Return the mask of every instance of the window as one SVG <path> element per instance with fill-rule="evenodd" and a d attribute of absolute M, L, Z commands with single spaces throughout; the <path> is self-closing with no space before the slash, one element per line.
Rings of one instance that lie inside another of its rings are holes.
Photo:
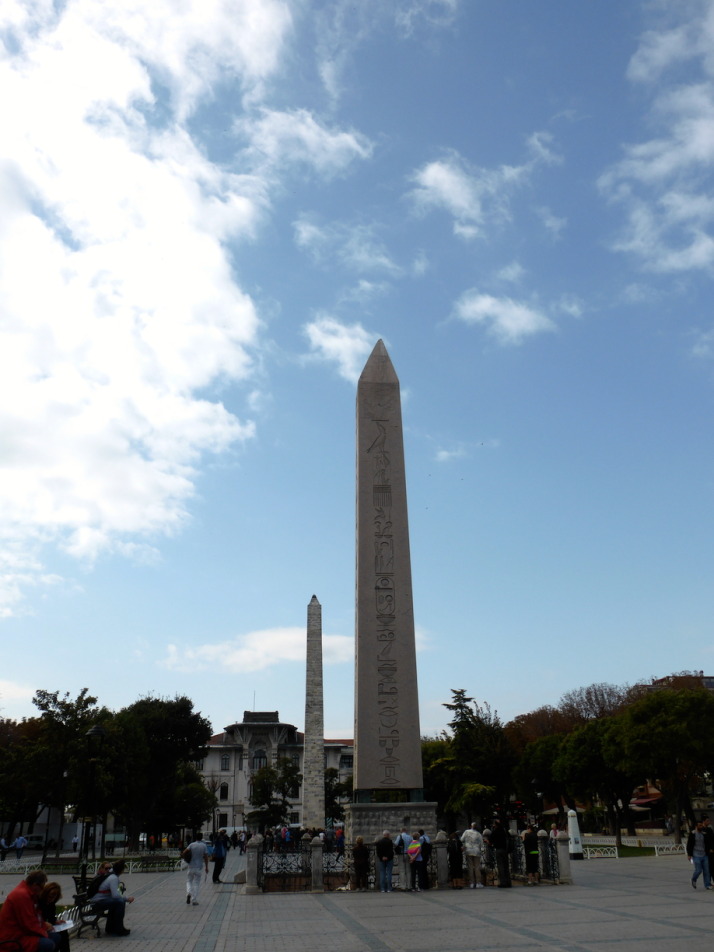
<path fill-rule="evenodd" d="M 353 755 L 341 755 L 339 765 L 340 769 L 353 769 Z"/>
<path fill-rule="evenodd" d="M 220 758 L 220 767 L 221 771 L 228 771 L 230 768 L 230 754 L 222 754 Z"/>
<path fill-rule="evenodd" d="M 218 824 L 219 828 L 226 828 L 228 825 L 228 813 L 218 813 Z"/>
<path fill-rule="evenodd" d="M 289 821 L 291 825 L 297 825 L 300 821 L 300 817 L 298 812 L 291 812 L 289 815 Z"/>
<path fill-rule="evenodd" d="M 238 770 L 239 772 L 243 771 L 244 767 L 244 761 L 243 754 L 242 751 L 239 755 L 238 762 Z"/>
<path fill-rule="evenodd" d="M 265 750 L 261 749 L 253 751 L 252 766 L 254 771 L 261 768 L 267 766 L 267 758 Z"/>
<path fill-rule="evenodd" d="M 194 761 L 194 765 L 197 771 L 202 772 L 204 768 L 204 762 L 203 758 L 198 760 Z"/>
<path fill-rule="evenodd" d="M 228 783 L 224 783 L 220 785 L 219 794 L 219 799 L 224 801 L 228 799 Z"/>

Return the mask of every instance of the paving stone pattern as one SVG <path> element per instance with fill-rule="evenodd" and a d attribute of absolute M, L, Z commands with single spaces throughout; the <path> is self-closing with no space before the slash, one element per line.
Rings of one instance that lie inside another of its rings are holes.
<path fill-rule="evenodd" d="M 691 865 L 681 855 L 646 858 L 593 860 L 574 864 L 574 885 L 453 890 L 433 890 L 423 893 L 330 893 L 320 894 L 272 893 L 246 897 L 232 881 L 213 886 L 210 876 L 202 888 L 200 906 L 185 905 L 185 873 L 134 874 L 124 880 L 137 901 L 127 909 L 126 922 L 132 934 L 125 938 L 74 938 L 71 952 L 82 952 L 85 943 L 94 943 L 93 952 L 119 943 L 123 952 L 354 952 L 550 952 L 709 952 L 714 948 L 714 891 L 690 888 Z M 244 865 L 244 858 L 231 850 L 224 877 L 228 881 Z M 5 895 L 17 882 L 10 876 L 0 876 L 0 887 Z M 70 877 L 57 877 L 67 897 L 73 890 Z"/>

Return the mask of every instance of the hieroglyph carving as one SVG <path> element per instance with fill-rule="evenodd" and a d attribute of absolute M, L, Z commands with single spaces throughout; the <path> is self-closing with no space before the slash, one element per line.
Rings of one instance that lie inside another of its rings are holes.
<path fill-rule="evenodd" d="M 395 626 L 397 594 L 395 590 L 395 556 L 391 517 L 392 491 L 386 420 L 375 419 L 376 436 L 367 451 L 373 458 L 374 552 L 375 597 L 374 608 L 374 627 L 378 677 L 377 694 L 380 756 L 379 761 L 381 778 L 377 781 L 380 786 L 391 786 L 400 784 L 398 747 L 400 740 L 398 666 L 395 654 Z"/>

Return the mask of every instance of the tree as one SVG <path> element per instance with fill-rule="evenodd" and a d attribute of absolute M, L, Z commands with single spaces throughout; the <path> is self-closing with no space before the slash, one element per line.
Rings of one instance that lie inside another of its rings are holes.
<path fill-rule="evenodd" d="M 684 814 L 693 825 L 695 819 L 690 798 L 703 784 L 705 775 L 711 772 L 714 765 L 714 737 L 708 727 L 714 717 L 714 696 L 703 687 L 679 689 L 664 688 L 649 692 L 625 710 L 620 721 L 621 728 L 616 743 L 611 742 L 609 757 L 623 770 L 631 769 L 639 776 L 654 781 L 666 797 L 670 811 L 678 818 L 675 826 L 676 838 L 679 843 L 679 818 Z"/>
<path fill-rule="evenodd" d="M 325 814 L 326 820 L 331 822 L 333 826 L 338 822 L 344 820 L 345 816 L 343 801 L 351 796 L 353 785 L 351 776 L 344 782 L 339 781 L 339 771 L 335 768 L 326 768 L 325 773 Z"/>
<path fill-rule="evenodd" d="M 53 808 L 59 812 L 60 826 L 56 852 L 58 856 L 64 822 L 65 806 L 86 799 L 88 789 L 87 772 L 88 764 L 87 731 L 99 720 L 106 720 L 111 716 L 107 710 L 97 708 L 97 699 L 89 694 L 87 688 L 83 688 L 74 700 L 67 691 L 63 696 L 57 691 L 37 690 L 32 702 L 40 712 L 39 754 L 42 760 L 42 774 L 45 786 L 40 801 L 49 809 Z M 95 804 L 86 804 L 88 813 Z"/>
<path fill-rule="evenodd" d="M 629 834 L 634 835 L 633 816 L 629 808 L 632 791 L 638 780 L 630 765 L 626 765 L 618 758 L 612 759 L 612 751 L 616 748 L 621 729 L 619 717 L 604 717 L 588 721 L 564 738 L 552 767 L 553 777 L 564 784 L 570 794 L 583 802 L 599 800 L 605 805 L 611 830 L 616 836 L 617 845 L 621 845 L 622 826 L 627 825 Z"/>
<path fill-rule="evenodd" d="M 281 757 L 276 763 L 275 767 L 267 765 L 256 770 L 252 777 L 250 800 L 255 809 L 248 814 L 248 820 L 258 825 L 261 829 L 287 823 L 291 806 L 290 801 L 298 796 L 299 787 L 303 779 L 294 761 Z"/>
<path fill-rule="evenodd" d="M 162 833 L 190 824 L 180 804 L 181 778 L 186 776 L 187 767 L 203 757 L 211 734 L 211 723 L 199 713 L 194 711 L 192 701 L 183 695 L 171 699 L 146 697 L 121 710 L 114 719 L 111 747 L 114 756 L 115 802 L 113 807 L 125 821 L 131 844 L 137 845 L 140 831 Z M 123 767 L 122 772 L 116 771 L 120 763 Z"/>
<path fill-rule="evenodd" d="M 445 812 L 455 814 L 465 812 L 470 821 L 474 815 L 487 815 L 497 804 L 506 802 L 511 790 L 511 773 L 515 759 L 499 717 L 487 703 L 480 705 L 467 695 L 464 689 L 452 689 L 452 702 L 443 705 L 453 713 L 449 726 L 451 733 L 443 757 L 432 763 L 430 773 L 437 769 L 445 772 L 451 785 L 451 793 L 444 806 Z"/>
<path fill-rule="evenodd" d="M 643 684 L 638 684 L 633 687 L 627 685 L 619 686 L 601 682 L 582 688 L 570 691 L 563 695 L 559 704 L 559 709 L 563 716 L 574 726 L 587 721 L 612 715 L 618 713 L 643 694 Z"/>
<path fill-rule="evenodd" d="M 559 755 L 567 734 L 553 734 L 539 738 L 526 746 L 521 755 L 514 773 L 515 785 L 523 800 L 532 802 L 534 806 L 533 813 L 541 812 L 543 799 L 554 803 L 559 811 L 563 810 L 563 801 L 570 807 L 574 808 L 575 803 L 566 785 L 553 775 L 553 765 Z"/>

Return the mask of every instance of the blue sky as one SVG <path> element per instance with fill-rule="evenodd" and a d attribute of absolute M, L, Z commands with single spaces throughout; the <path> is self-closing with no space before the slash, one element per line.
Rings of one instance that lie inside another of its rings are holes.
<path fill-rule="evenodd" d="M 714 548 L 714 465 L 710 427 L 714 394 L 714 198 L 714 3 L 416 0 L 309 3 L 305 0 L 8 1 L 0 10 L 2 160 L 0 164 L 0 714 L 30 716 L 36 688 L 76 693 L 85 685 L 112 709 L 146 695 L 189 694 L 218 731 L 255 706 L 303 727 L 305 610 L 313 593 L 323 605 L 326 734 L 352 736 L 354 588 L 354 407 L 356 379 L 377 339 L 384 339 L 402 385 L 423 733 L 443 729 L 451 688 L 464 688 L 507 720 L 596 681 L 627 683 L 684 669 L 711 669 Z"/>

